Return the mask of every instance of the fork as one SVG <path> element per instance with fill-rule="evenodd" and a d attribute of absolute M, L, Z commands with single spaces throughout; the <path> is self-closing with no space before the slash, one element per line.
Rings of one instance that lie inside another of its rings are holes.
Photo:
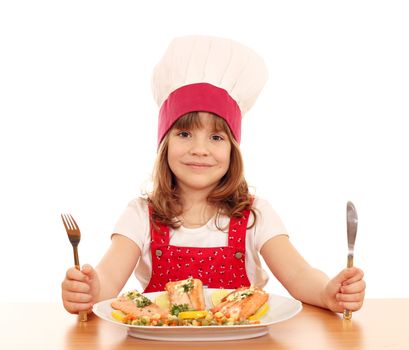
<path fill-rule="evenodd" d="M 70 242 L 73 248 L 75 269 L 80 270 L 80 266 L 78 252 L 78 245 L 80 241 L 81 236 L 79 227 L 74 219 L 71 214 L 61 214 L 61 217 Z M 87 321 L 87 311 L 79 311 L 79 321 L 83 322 Z"/>

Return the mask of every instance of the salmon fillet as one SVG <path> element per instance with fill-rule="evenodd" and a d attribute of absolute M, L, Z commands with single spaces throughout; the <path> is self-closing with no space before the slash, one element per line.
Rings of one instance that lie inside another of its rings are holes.
<path fill-rule="evenodd" d="M 168 292 L 170 304 L 175 305 L 188 304 L 189 309 L 198 310 L 205 310 L 205 305 L 203 291 L 203 285 L 200 279 L 187 278 L 189 279 L 173 282 L 168 282 L 165 286 L 165 290 Z"/>
<path fill-rule="evenodd" d="M 127 315 L 132 316 L 136 318 L 143 316 L 147 316 L 151 317 L 154 315 L 160 315 L 160 318 L 168 318 L 168 311 L 161 308 L 156 304 L 152 302 L 141 294 L 137 292 L 137 297 L 133 298 L 133 299 L 129 297 L 130 294 L 135 292 L 131 292 L 126 294 L 119 297 L 111 303 L 111 307 L 121 311 Z"/>
<path fill-rule="evenodd" d="M 227 316 L 235 319 L 236 320 L 242 321 L 253 315 L 259 308 L 267 302 L 269 297 L 268 294 L 261 289 L 257 287 L 252 286 L 250 287 L 243 287 L 235 290 L 223 298 L 220 303 L 211 309 L 212 313 L 220 312 Z"/>

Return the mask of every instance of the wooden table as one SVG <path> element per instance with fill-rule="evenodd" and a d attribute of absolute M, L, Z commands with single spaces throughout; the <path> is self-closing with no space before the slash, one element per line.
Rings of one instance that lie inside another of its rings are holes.
<path fill-rule="evenodd" d="M 0 324 L 0 348 L 5 350 L 18 349 L 64 350 L 77 349 L 85 350 L 90 349 L 164 349 L 210 349 L 214 350 L 230 348 L 237 350 L 286 349 L 396 349 L 409 349 L 409 299 L 368 299 L 360 312 L 354 313 L 351 321 L 344 321 L 341 316 L 322 309 L 306 305 L 298 315 L 286 321 L 270 326 L 268 334 L 259 338 L 237 341 L 215 342 L 163 342 L 137 339 L 129 336 L 123 328 L 92 316 L 87 323 L 79 323 L 75 315 L 68 314 L 60 304 L 40 303 L 1 304 L 2 312 Z"/>

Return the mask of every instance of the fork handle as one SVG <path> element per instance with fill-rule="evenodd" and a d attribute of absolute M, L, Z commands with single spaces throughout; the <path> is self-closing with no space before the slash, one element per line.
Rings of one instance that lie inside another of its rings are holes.
<path fill-rule="evenodd" d="M 77 246 L 73 246 L 74 260 L 74 262 L 76 269 L 80 270 L 80 266 L 78 252 Z"/>
<path fill-rule="evenodd" d="M 345 309 L 343 312 L 343 318 L 346 320 L 350 320 L 352 317 L 352 311 Z M 348 254 L 347 266 L 348 268 L 353 266 L 353 254 Z"/>
<path fill-rule="evenodd" d="M 74 246 L 73 248 L 74 254 L 74 258 L 75 268 L 78 270 L 80 270 L 80 266 L 78 252 L 77 246 Z M 85 322 L 88 320 L 88 316 L 86 311 L 80 311 L 79 314 L 79 321 L 81 322 Z"/>

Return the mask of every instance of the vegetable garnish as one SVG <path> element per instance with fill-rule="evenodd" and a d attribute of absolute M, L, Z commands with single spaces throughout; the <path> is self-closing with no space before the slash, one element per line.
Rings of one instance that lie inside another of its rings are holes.
<path fill-rule="evenodd" d="M 247 319 L 252 320 L 258 320 L 260 319 L 268 312 L 269 308 L 269 304 L 267 303 L 264 304 L 264 305 L 257 310 L 258 311 Z"/>
<path fill-rule="evenodd" d="M 122 311 L 118 310 L 113 310 L 111 314 L 113 318 L 121 322 L 124 322 L 126 316 Z"/>
<path fill-rule="evenodd" d="M 134 302 L 138 308 L 143 308 L 153 303 L 152 302 L 149 298 L 148 298 L 143 295 L 137 291 L 135 290 L 128 292 L 124 295 L 125 297 L 126 298 Z"/>
<path fill-rule="evenodd" d="M 170 314 L 176 316 L 178 316 L 180 312 L 187 311 L 189 310 L 189 305 L 187 304 L 180 304 L 178 305 L 174 304 L 171 309 Z"/>
<path fill-rule="evenodd" d="M 238 291 L 230 294 L 226 299 L 229 301 L 238 300 L 242 300 L 254 294 L 254 288 L 252 285 L 250 288 L 243 290 Z"/>
<path fill-rule="evenodd" d="M 185 280 L 180 282 L 176 287 L 176 288 L 180 294 L 184 293 L 188 293 L 192 291 L 194 287 L 194 281 L 193 277 L 189 277 L 189 278 Z"/>
<path fill-rule="evenodd" d="M 183 319 L 193 319 L 204 318 L 208 315 L 208 311 L 204 310 L 202 311 L 187 311 L 179 312 L 178 317 L 178 318 Z"/>

